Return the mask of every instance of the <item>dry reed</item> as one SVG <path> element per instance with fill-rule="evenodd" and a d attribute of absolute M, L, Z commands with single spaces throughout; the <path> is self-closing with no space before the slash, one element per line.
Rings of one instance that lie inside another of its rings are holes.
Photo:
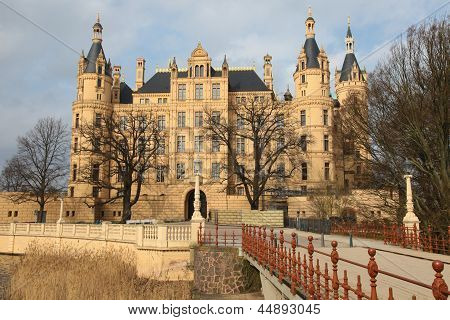
<path fill-rule="evenodd" d="M 59 248 L 55 247 L 49 248 L 43 248 L 32 243 L 26 253 L 12 270 L 8 299 L 39 299 L 68 300 L 85 299 L 90 300 L 123 299 L 150 299 L 154 300 L 161 299 L 191 299 L 191 282 L 185 281 L 152 280 L 137 276 L 135 259 L 133 254 L 125 250 L 106 250 L 95 251 L 84 249 L 76 249 L 67 247 Z"/>

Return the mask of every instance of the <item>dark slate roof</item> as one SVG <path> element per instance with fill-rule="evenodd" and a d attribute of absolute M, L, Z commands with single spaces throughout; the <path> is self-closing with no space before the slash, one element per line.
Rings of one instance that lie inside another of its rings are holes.
<path fill-rule="evenodd" d="M 352 71 L 353 65 L 355 63 L 356 63 L 358 70 L 361 71 L 355 55 L 353 54 L 355 53 L 347 53 L 345 57 L 343 65 L 341 71 L 341 73 L 339 81 L 348 81 L 350 77 L 349 77 Z M 361 76 L 364 81 L 364 78 L 362 74 L 361 75 Z"/>
<path fill-rule="evenodd" d="M 132 95 L 133 91 L 132 90 L 125 82 L 121 82 L 120 85 L 120 103 L 125 104 L 130 104 L 133 102 Z"/>
<path fill-rule="evenodd" d="M 140 88 L 138 90 L 139 93 L 169 93 L 170 91 L 170 72 L 157 72 Z"/>
<path fill-rule="evenodd" d="M 92 43 L 92 44 L 88 54 L 86 58 L 87 60 L 87 64 L 85 69 L 84 72 L 91 73 L 96 73 L 96 61 L 100 52 L 103 52 L 103 56 L 104 54 L 103 49 L 101 43 L 102 42 L 96 41 Z"/>
<path fill-rule="evenodd" d="M 316 42 L 315 38 L 307 38 L 305 42 L 304 47 L 307 59 L 306 67 L 309 68 L 320 68 L 319 62 L 317 58 L 320 52 L 319 48 Z"/>
<path fill-rule="evenodd" d="M 229 71 L 229 91 L 232 92 L 261 91 L 270 91 L 254 70 L 244 70 L 242 71 Z"/>
<path fill-rule="evenodd" d="M 352 37 L 352 33 L 349 25 L 348 28 L 346 36 L 348 38 Z"/>
<path fill-rule="evenodd" d="M 254 70 L 245 70 L 239 71 L 229 71 L 229 91 L 232 92 L 261 91 L 270 91 Z M 138 93 L 170 93 L 170 72 L 156 72 L 138 91 Z M 212 68 L 211 72 L 211 76 L 215 77 L 219 77 L 222 75 L 222 71 L 216 71 Z M 187 71 L 177 73 L 179 78 L 187 78 Z"/>

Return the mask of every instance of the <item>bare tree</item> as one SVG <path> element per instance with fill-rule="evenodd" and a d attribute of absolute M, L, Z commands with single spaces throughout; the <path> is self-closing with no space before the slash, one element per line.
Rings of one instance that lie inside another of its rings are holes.
<path fill-rule="evenodd" d="M 81 170 L 81 181 L 94 185 L 95 191 L 93 204 L 85 200 L 89 206 L 101 205 L 121 200 L 123 208 L 122 223 L 130 219 L 132 214 L 131 209 L 139 200 L 146 173 L 150 168 L 154 168 L 157 163 L 157 153 L 163 145 L 163 128 L 159 128 L 157 121 L 150 112 L 126 111 L 128 112 L 106 114 L 101 119 L 97 118 L 94 122 L 83 123 L 80 128 L 81 141 L 80 148 L 80 154 L 90 159 Z M 112 191 L 107 198 L 103 199 L 97 195 L 103 188 Z"/>
<path fill-rule="evenodd" d="M 42 222 L 46 203 L 65 190 L 66 186 L 67 168 L 68 132 L 66 127 L 60 119 L 56 120 L 52 118 L 45 118 L 38 121 L 34 128 L 25 135 L 18 138 L 18 153 L 8 162 L 2 173 L 2 180 L 8 184 L 11 191 L 18 191 L 10 195 L 11 200 L 18 202 L 24 202 L 33 201 L 39 204 L 39 211 L 37 215 L 37 222 Z"/>
<path fill-rule="evenodd" d="M 329 185 L 323 184 L 316 188 L 308 197 L 309 202 L 309 206 L 312 212 L 320 219 L 329 219 L 331 216 L 342 217 L 346 209 L 350 208 L 352 206 L 352 202 L 350 198 L 347 193 L 342 192 L 340 189 L 336 188 L 335 189 L 329 188 Z"/>
<path fill-rule="evenodd" d="M 355 141 L 367 151 L 366 161 L 372 172 L 371 187 L 395 190 L 398 194 L 401 204 L 405 203 L 405 184 L 403 175 L 409 173 L 413 174 L 413 189 L 415 212 L 423 225 L 431 225 L 434 229 L 446 234 L 449 223 L 449 159 L 450 155 L 449 140 L 450 125 L 449 116 L 449 86 L 450 70 L 449 66 L 450 48 L 448 20 L 444 19 L 410 29 L 406 40 L 395 45 L 387 59 L 378 65 L 371 76 L 368 95 L 368 117 L 364 113 L 364 98 L 352 93 L 345 103 L 345 112 L 353 120 L 347 123 L 347 130 L 353 133 Z M 402 204 L 402 209 L 398 212 L 397 217 L 400 222 L 405 210 Z"/>
<path fill-rule="evenodd" d="M 213 111 L 205 109 L 206 117 L 205 121 L 209 139 L 215 144 L 225 145 L 228 153 L 228 162 L 222 166 L 226 169 L 226 179 L 230 188 L 242 187 L 252 210 L 259 209 L 259 201 L 264 192 L 272 192 L 277 181 L 292 177 L 301 162 L 301 147 L 300 138 L 294 118 L 290 116 L 290 112 L 285 103 L 268 98 L 264 99 L 260 98 L 241 100 L 241 103 L 230 105 L 228 118 L 222 117 Z"/>
<path fill-rule="evenodd" d="M 7 192 L 21 192 L 25 191 L 25 182 L 20 174 L 21 166 L 17 154 L 10 159 L 6 162 L 0 174 L 0 190 Z"/>

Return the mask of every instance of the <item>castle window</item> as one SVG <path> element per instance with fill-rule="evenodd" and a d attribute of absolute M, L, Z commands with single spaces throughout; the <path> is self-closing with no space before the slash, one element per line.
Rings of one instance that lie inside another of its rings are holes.
<path fill-rule="evenodd" d="M 245 154 L 245 138 L 241 137 L 237 137 L 236 140 L 236 153 L 239 154 Z"/>
<path fill-rule="evenodd" d="M 185 164 L 183 163 L 177 163 L 176 166 L 176 179 L 179 180 L 183 180 L 185 177 Z"/>
<path fill-rule="evenodd" d="M 303 61 L 301 61 L 301 70 L 304 70 L 305 68 L 305 62 Z"/>
<path fill-rule="evenodd" d="M 203 136 L 199 135 L 201 136 L 195 136 L 194 139 L 194 151 L 197 152 L 203 152 Z"/>
<path fill-rule="evenodd" d="M 285 124 L 284 123 L 284 114 L 278 114 L 276 117 L 276 124 L 278 128 L 283 128 Z"/>
<path fill-rule="evenodd" d="M 200 77 L 203 77 L 204 75 L 204 67 L 202 64 L 200 67 Z"/>
<path fill-rule="evenodd" d="M 195 66 L 195 77 L 199 77 L 200 73 L 200 68 L 197 64 L 197 66 Z"/>
<path fill-rule="evenodd" d="M 92 190 L 92 195 L 95 199 L 96 198 L 99 196 L 99 187 L 95 187 L 95 185 Z"/>
<path fill-rule="evenodd" d="M 69 197 L 74 197 L 74 187 L 70 187 L 69 190 Z"/>
<path fill-rule="evenodd" d="M 220 123 L 220 111 L 213 111 L 211 115 L 211 120 L 212 124 L 216 124 L 216 125 Z"/>
<path fill-rule="evenodd" d="M 329 180 L 330 178 L 330 164 L 329 162 L 325 162 L 324 167 L 324 180 Z"/>
<path fill-rule="evenodd" d="M 97 68 L 97 72 L 98 74 L 102 74 L 102 67 L 100 64 Z"/>
<path fill-rule="evenodd" d="M 100 88 L 101 88 L 102 84 L 102 81 L 99 77 L 97 80 L 97 87 Z"/>
<path fill-rule="evenodd" d="M 217 180 L 220 178 L 220 163 L 213 162 L 212 164 L 211 173 L 211 177 L 212 179 Z"/>
<path fill-rule="evenodd" d="M 328 126 L 329 125 L 328 122 L 328 110 L 323 110 L 323 124 L 324 126 Z"/>
<path fill-rule="evenodd" d="M 157 119 L 158 130 L 163 131 L 161 130 L 165 130 L 166 126 L 165 117 L 164 115 L 159 115 Z"/>
<path fill-rule="evenodd" d="M 96 128 L 101 127 L 101 115 L 100 113 L 96 113 L 95 116 L 95 126 L 98 127 Z"/>
<path fill-rule="evenodd" d="M 145 99 L 143 98 L 140 99 L 140 104 L 145 104 Z"/>
<path fill-rule="evenodd" d="M 94 164 L 92 167 L 92 181 L 97 182 L 99 181 L 99 177 L 100 165 L 98 164 Z"/>
<path fill-rule="evenodd" d="M 75 181 L 77 180 L 77 164 L 75 164 L 73 165 L 72 174 L 72 180 Z"/>
<path fill-rule="evenodd" d="M 102 94 L 97 93 L 97 100 L 101 100 L 102 98 Z"/>
<path fill-rule="evenodd" d="M 201 175 L 202 173 L 202 161 L 195 161 L 194 159 L 193 166 L 193 171 L 194 175 Z"/>
<path fill-rule="evenodd" d="M 118 92 L 116 91 L 114 91 L 114 99 L 118 99 Z"/>
<path fill-rule="evenodd" d="M 165 180 L 165 166 L 159 165 L 158 165 L 156 169 L 156 182 L 164 182 Z"/>
<path fill-rule="evenodd" d="M 66 211 L 66 217 L 69 217 L 70 215 L 70 211 Z"/>
<path fill-rule="evenodd" d="M 324 74 L 322 74 L 322 83 L 326 82 L 325 81 Z"/>
<path fill-rule="evenodd" d="M 186 124 L 186 112 L 178 112 L 178 127 L 181 128 L 185 128 Z"/>
<path fill-rule="evenodd" d="M 220 142 L 218 136 L 219 135 L 213 135 L 212 138 L 212 147 L 211 151 L 214 152 L 219 152 L 220 150 Z"/>
<path fill-rule="evenodd" d="M 14 211 L 14 217 L 18 217 L 18 211 Z"/>
<path fill-rule="evenodd" d="M 278 178 L 284 178 L 285 176 L 285 164 L 283 163 L 279 163 L 277 166 L 277 174 Z"/>
<path fill-rule="evenodd" d="M 199 111 L 201 112 L 195 112 L 194 121 L 195 119 L 194 123 L 195 127 L 202 127 L 203 125 L 203 112 Z"/>
<path fill-rule="evenodd" d="M 167 104 L 168 100 L 167 98 L 163 98 L 163 104 Z"/>
<path fill-rule="evenodd" d="M 302 135 L 300 138 L 300 146 L 302 151 L 305 152 L 307 151 L 307 138 L 306 140 L 307 136 L 306 135 Z"/>
<path fill-rule="evenodd" d="M 244 196 L 244 188 L 242 187 L 237 187 L 236 190 L 236 195 L 242 196 L 243 194 Z"/>
<path fill-rule="evenodd" d="M 195 87 L 195 99 L 199 100 L 203 99 L 203 84 L 196 84 Z"/>
<path fill-rule="evenodd" d="M 361 167 L 359 164 L 356 168 L 356 174 L 359 175 L 361 174 Z"/>
<path fill-rule="evenodd" d="M 163 99 L 162 98 L 158 98 L 158 104 L 162 104 L 163 103 Z"/>
<path fill-rule="evenodd" d="M 76 216 L 75 215 L 75 211 L 72 211 L 71 214 L 72 217 Z"/>
<path fill-rule="evenodd" d="M 158 155 L 162 155 L 165 154 L 165 140 L 166 139 L 162 138 L 159 140 L 159 144 L 157 149 L 157 153 Z"/>
<path fill-rule="evenodd" d="M 306 126 L 306 112 L 305 110 L 301 110 L 300 113 L 300 125 L 302 126 Z"/>
<path fill-rule="evenodd" d="M 76 153 L 78 150 L 78 139 L 76 136 L 74 139 L 73 147 L 73 151 Z"/>
<path fill-rule="evenodd" d="M 302 180 L 307 180 L 308 178 L 308 172 L 307 163 L 303 163 L 302 162 L 301 167 Z"/>
<path fill-rule="evenodd" d="M 185 152 L 185 136 L 178 136 L 177 139 L 177 152 Z"/>
<path fill-rule="evenodd" d="M 303 75 L 301 77 L 301 82 L 304 83 L 306 82 L 306 77 L 307 76 Z"/>
<path fill-rule="evenodd" d="M 96 138 L 93 139 L 92 142 L 93 151 L 97 152 L 100 151 L 100 139 L 96 137 Z"/>
<path fill-rule="evenodd" d="M 239 114 L 237 115 L 236 128 L 239 130 L 243 129 L 245 124 L 244 123 L 244 118 L 240 115 Z"/>
<path fill-rule="evenodd" d="M 75 117 L 75 128 L 79 128 L 79 122 L 80 118 L 78 112 Z"/>
<path fill-rule="evenodd" d="M 179 84 L 178 87 L 178 100 L 182 100 L 182 101 L 186 100 L 186 84 Z"/>
<path fill-rule="evenodd" d="M 12 211 L 8 211 L 8 217 L 12 217 Z"/>
<path fill-rule="evenodd" d="M 283 149 L 285 144 L 285 140 L 284 137 L 279 137 L 277 140 L 276 145 L 277 151 L 281 150 Z"/>
<path fill-rule="evenodd" d="M 324 135 L 323 139 L 323 143 L 324 151 L 329 151 L 329 137 L 328 135 Z"/>
<path fill-rule="evenodd" d="M 220 84 L 218 83 L 214 83 L 212 86 L 212 98 L 213 100 L 217 100 L 220 99 Z"/>

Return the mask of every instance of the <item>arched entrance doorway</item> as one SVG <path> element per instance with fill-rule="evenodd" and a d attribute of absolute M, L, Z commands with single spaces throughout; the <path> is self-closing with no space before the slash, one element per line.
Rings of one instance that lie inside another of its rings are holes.
<path fill-rule="evenodd" d="M 186 220 L 191 220 L 194 210 L 194 206 L 195 190 L 191 190 L 186 196 L 185 205 L 185 214 Z M 200 209 L 202 217 L 206 219 L 207 217 L 207 201 L 206 196 L 204 192 L 200 190 L 200 197 L 201 207 Z"/>

